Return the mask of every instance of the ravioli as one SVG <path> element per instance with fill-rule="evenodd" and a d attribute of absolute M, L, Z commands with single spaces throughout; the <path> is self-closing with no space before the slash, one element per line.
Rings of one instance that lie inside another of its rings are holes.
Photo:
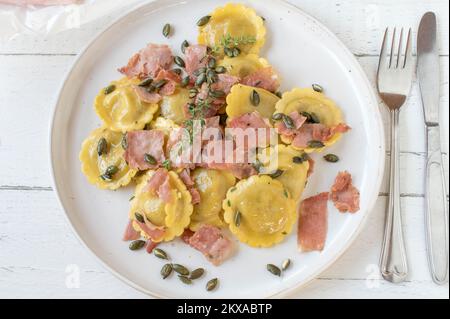
<path fill-rule="evenodd" d="M 263 68 L 270 67 L 270 65 L 266 59 L 262 58 L 255 54 L 250 54 L 246 55 L 242 55 L 234 58 L 226 57 L 222 60 L 219 64 L 227 69 L 227 72 L 231 75 L 236 76 L 242 79 L 243 78 L 252 74 L 258 70 Z"/>
<path fill-rule="evenodd" d="M 123 133 L 112 131 L 105 127 L 101 127 L 93 131 L 83 143 L 79 157 L 82 164 L 82 171 L 90 183 L 102 189 L 107 189 L 114 190 L 129 184 L 132 178 L 136 175 L 137 171 L 129 168 L 123 157 L 125 151 L 122 146 Z M 98 155 L 98 148 L 99 142 L 103 137 L 106 142 L 105 150 L 102 155 Z M 100 177 L 105 174 L 110 167 L 117 167 L 117 172 L 111 175 L 111 179 Z"/>
<path fill-rule="evenodd" d="M 207 45 L 212 48 L 220 48 L 218 55 L 223 55 L 223 39 L 229 38 L 236 39 L 251 39 L 251 41 L 243 41 L 237 46 L 243 54 L 258 54 L 265 42 L 266 30 L 262 18 L 256 15 L 254 10 L 241 4 L 228 3 L 223 7 L 217 8 L 211 15 L 209 22 L 199 28 L 199 33 L 198 40 L 199 44 Z"/>
<path fill-rule="evenodd" d="M 266 172 L 270 174 L 279 170 L 282 174 L 274 179 L 280 181 L 289 192 L 295 201 L 299 200 L 306 184 L 309 167 L 309 163 L 306 159 L 300 163 L 298 160 L 303 156 L 302 152 L 296 150 L 292 147 L 279 144 L 274 147 L 271 147 L 260 151 L 258 155 L 258 159 L 263 166 Z M 271 162 L 269 157 L 272 151 L 273 152 L 275 161 Z"/>
<path fill-rule="evenodd" d="M 154 115 L 158 110 L 158 104 L 151 104 L 143 102 L 140 100 L 133 87 L 139 83 L 139 79 L 129 79 L 125 77 L 117 81 L 113 81 L 109 87 L 116 87 L 113 91 L 108 94 L 105 93 L 105 89 L 102 89 L 95 99 L 94 106 L 96 112 L 103 122 L 105 126 L 114 131 L 125 132 L 132 130 L 139 130 L 144 128 L 146 124 L 152 120 Z"/>
<path fill-rule="evenodd" d="M 189 102 L 190 98 L 189 97 L 189 90 L 182 88 L 177 88 L 176 92 L 172 95 L 168 96 L 164 96 L 162 101 L 160 105 L 160 112 L 161 116 L 169 120 L 171 120 L 175 123 L 181 125 L 186 119 L 185 115 L 184 110 L 185 105 Z"/>
<path fill-rule="evenodd" d="M 275 180 L 270 177 L 265 175 L 253 176 L 248 179 L 241 181 L 228 191 L 226 199 L 223 201 L 224 217 L 225 222 L 229 225 L 230 231 L 237 236 L 240 241 L 254 247 L 270 247 L 282 241 L 291 232 L 296 219 L 296 204 L 287 190 L 280 181 Z"/>
<path fill-rule="evenodd" d="M 281 100 L 275 106 L 276 110 L 275 113 L 282 113 L 288 115 L 293 112 L 296 111 L 300 113 L 305 112 L 310 113 L 314 113 L 320 121 L 320 123 L 330 127 L 336 126 L 344 122 L 341 110 L 339 108 L 332 100 L 326 97 L 323 93 L 317 92 L 310 88 L 296 88 L 291 91 L 284 93 Z M 340 133 L 335 133 L 330 139 L 324 142 L 324 146 L 329 146 L 337 142 L 341 138 L 342 134 Z M 320 152 L 324 148 L 311 148 L 298 148 L 298 150 L 302 150 L 308 153 L 316 151 Z M 284 143 L 288 144 L 292 143 L 290 139 L 281 135 L 281 139 Z"/>
<path fill-rule="evenodd" d="M 133 221 L 133 227 L 140 232 L 143 237 L 149 239 L 149 235 L 143 231 L 136 219 L 136 212 L 142 216 L 155 227 L 164 231 L 163 237 L 157 239 L 151 238 L 153 242 L 169 241 L 181 235 L 188 226 L 190 222 L 190 218 L 193 212 L 193 208 L 191 196 L 185 185 L 176 173 L 172 171 L 168 172 L 169 176 L 170 190 L 172 194 L 172 202 L 166 203 L 153 192 L 146 190 L 148 182 L 156 171 L 149 171 L 140 179 L 140 183 L 136 187 L 135 196 L 131 202 L 130 217 Z"/>
<path fill-rule="evenodd" d="M 219 227 L 224 226 L 222 211 L 222 203 L 226 196 L 228 189 L 234 185 L 236 181 L 234 175 L 226 171 L 213 170 L 209 169 L 199 168 L 193 172 L 193 179 L 196 187 L 200 194 L 200 203 L 194 206 L 194 212 L 191 218 L 191 223 L 189 227 L 192 231 L 197 231 L 202 225 L 207 224 Z"/>
<path fill-rule="evenodd" d="M 244 114 L 251 113 L 255 111 L 259 112 L 261 116 L 270 120 L 275 110 L 275 106 L 280 99 L 275 95 L 268 91 L 260 88 L 256 88 L 239 84 L 232 86 L 231 91 L 226 100 L 227 104 L 226 111 L 229 121 Z M 251 101 L 251 96 L 254 90 L 257 92 L 260 98 L 260 102 L 258 106 L 254 106 Z"/>

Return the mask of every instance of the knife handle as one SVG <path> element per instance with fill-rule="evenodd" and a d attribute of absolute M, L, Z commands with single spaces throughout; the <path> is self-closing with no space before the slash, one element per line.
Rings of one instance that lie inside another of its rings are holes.
<path fill-rule="evenodd" d="M 426 209 L 426 223 L 427 251 L 430 271 L 433 281 L 437 284 L 441 285 L 447 282 L 448 278 L 448 219 L 448 215 L 447 198 L 441 149 L 440 140 L 440 131 L 439 126 L 427 126 L 427 152 L 425 201 Z"/>

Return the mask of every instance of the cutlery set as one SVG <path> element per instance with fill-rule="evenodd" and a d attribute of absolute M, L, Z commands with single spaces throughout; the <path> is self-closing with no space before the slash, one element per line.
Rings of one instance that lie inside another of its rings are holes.
<path fill-rule="evenodd" d="M 448 210 L 440 138 L 439 115 L 439 99 L 440 75 L 436 17 L 434 13 L 428 12 L 423 16 L 419 27 L 417 41 L 417 74 L 420 85 L 427 141 L 427 153 L 425 181 L 425 226 L 428 258 L 430 271 L 433 281 L 437 284 L 445 284 L 448 279 Z M 381 50 L 377 76 L 378 92 L 380 96 L 389 109 L 391 116 L 391 149 L 389 183 L 389 198 L 381 256 L 380 265 L 383 278 L 394 283 L 403 282 L 408 277 L 408 265 L 403 235 L 400 200 L 399 171 L 399 146 L 398 137 L 400 108 L 405 102 L 409 94 L 415 67 L 413 59 L 411 29 L 407 31 L 405 49 L 402 49 L 405 33 L 402 28 L 399 33 L 395 29 L 391 32 L 386 28 Z M 388 39 L 392 32 L 391 40 Z"/>

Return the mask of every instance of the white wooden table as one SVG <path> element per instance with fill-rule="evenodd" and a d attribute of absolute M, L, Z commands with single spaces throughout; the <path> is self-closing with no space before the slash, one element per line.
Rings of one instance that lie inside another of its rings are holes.
<path fill-rule="evenodd" d="M 52 36 L 46 39 L 36 36 L 23 36 L 7 42 L 0 42 L 0 298 L 38 297 L 49 298 L 146 298 L 146 296 L 127 286 L 101 267 L 74 237 L 66 223 L 51 187 L 48 154 L 48 129 L 51 113 L 61 81 L 76 55 L 92 36 L 111 22 L 117 15 L 111 14 L 81 29 Z M 387 188 L 384 184 L 375 208 L 366 227 L 352 246 L 339 260 L 316 280 L 293 296 L 299 298 L 449 298 L 449 284 L 439 287 L 432 283 L 427 266 L 424 231 L 424 187 L 425 139 L 418 86 L 415 81 L 411 95 L 401 117 L 401 191 L 404 225 L 411 275 L 405 283 L 395 285 L 381 279 L 377 267 L 383 233 Z M 448 178 L 449 40 L 448 0 L 395 0 L 289 0 L 327 25 L 353 52 L 363 67 L 374 86 L 379 47 L 384 29 L 387 25 L 410 26 L 416 31 L 421 15 L 430 10 L 437 13 L 440 24 L 441 98 L 443 146 Z M 66 287 L 66 277 L 72 263 L 80 267 L 80 288 L 71 289 Z M 388 113 L 380 101 L 386 129 L 388 126 Z"/>

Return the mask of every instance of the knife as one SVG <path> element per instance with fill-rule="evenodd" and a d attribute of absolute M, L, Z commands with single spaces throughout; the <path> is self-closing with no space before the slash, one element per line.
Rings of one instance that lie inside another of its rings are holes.
<path fill-rule="evenodd" d="M 419 26 L 417 46 L 418 62 L 418 72 L 427 136 L 427 155 L 425 189 L 425 220 L 428 258 L 430 271 L 434 282 L 441 285 L 447 282 L 448 278 L 448 214 L 447 199 L 440 139 L 439 114 L 439 99 L 440 77 L 439 56 L 436 31 L 437 27 L 435 13 L 427 12 L 422 18 Z"/>

